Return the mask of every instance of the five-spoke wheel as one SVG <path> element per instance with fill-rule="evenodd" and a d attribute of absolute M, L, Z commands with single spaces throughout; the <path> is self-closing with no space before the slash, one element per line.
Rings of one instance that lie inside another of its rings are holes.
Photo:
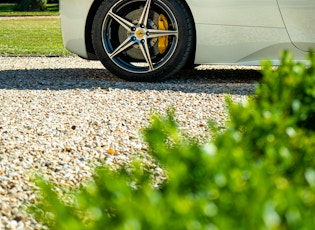
<path fill-rule="evenodd" d="M 95 17 L 92 30 L 92 38 L 95 51 L 98 57 L 105 67 L 121 78 L 132 81 L 157 81 L 166 78 L 173 74 L 186 64 L 193 51 L 194 43 L 194 29 L 192 19 L 186 6 L 179 0 L 172 1 L 166 0 L 115 0 L 113 1 L 104 1 L 99 8 Z"/>

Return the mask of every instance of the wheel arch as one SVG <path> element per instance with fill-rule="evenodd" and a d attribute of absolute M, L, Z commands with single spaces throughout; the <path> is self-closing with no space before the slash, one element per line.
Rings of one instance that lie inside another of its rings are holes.
<path fill-rule="evenodd" d="M 92 42 L 92 38 L 91 34 L 93 21 L 96 13 L 99 7 L 104 0 L 95 0 L 91 6 L 89 12 L 87 16 L 85 30 L 85 42 L 87 53 L 94 59 L 98 59 L 95 53 Z"/>
<path fill-rule="evenodd" d="M 95 0 L 91 6 L 86 20 L 85 33 L 85 43 L 87 52 L 90 59 L 94 59 L 96 60 L 98 59 L 95 53 L 95 51 L 92 42 L 92 38 L 91 34 L 93 21 L 96 13 L 99 7 L 104 0 L 100 0 Z M 192 21 L 193 19 L 193 23 L 194 29 L 193 27 L 194 39 L 193 43 L 194 42 L 193 46 L 194 48 L 194 52 L 192 52 L 187 62 L 186 67 L 190 67 L 194 65 L 196 46 L 196 34 L 195 21 L 191 10 L 189 6 L 185 0 L 183 2 L 189 11 Z M 109 1 L 107 0 L 105 0 L 105 1 Z"/>

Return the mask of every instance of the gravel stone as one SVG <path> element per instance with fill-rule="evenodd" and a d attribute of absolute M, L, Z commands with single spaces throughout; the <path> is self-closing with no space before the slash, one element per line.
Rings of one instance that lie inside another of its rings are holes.
<path fill-rule="evenodd" d="M 200 66 L 194 70 L 181 71 L 172 79 L 159 83 L 142 83 L 126 82 L 112 75 L 99 62 L 87 61 L 74 56 L 60 57 L 7 57 L 1 56 L 0 62 L 0 229 L 39 229 L 44 228 L 25 212 L 24 205 L 34 202 L 35 196 L 31 179 L 35 173 L 44 173 L 50 179 L 63 186 L 75 186 L 91 177 L 91 171 L 95 165 L 105 163 L 113 167 L 117 167 L 127 164 L 135 157 L 141 156 L 153 170 L 159 184 L 163 179 L 163 171 L 155 165 L 146 153 L 146 146 L 140 136 L 141 129 L 148 126 L 150 116 L 156 112 L 165 114 L 168 108 L 175 108 L 176 116 L 181 128 L 190 135 L 200 137 L 203 141 L 211 137 L 206 123 L 211 119 L 223 128 L 227 117 L 225 98 L 228 94 L 234 101 L 241 102 L 254 93 L 255 83 L 261 78 L 256 67 Z"/>

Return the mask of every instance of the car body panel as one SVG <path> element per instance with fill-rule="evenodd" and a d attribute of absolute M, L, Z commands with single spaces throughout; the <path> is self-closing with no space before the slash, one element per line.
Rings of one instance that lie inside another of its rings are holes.
<path fill-rule="evenodd" d="M 302 50 L 306 51 L 310 49 L 310 48 L 315 49 L 315 43 L 314 45 L 315 37 L 315 0 L 278 0 L 281 11 L 283 18 L 285 24 L 291 39 L 295 46 L 296 46 Z"/>
<path fill-rule="evenodd" d="M 296 59 L 304 59 L 305 55 L 301 50 L 306 50 L 311 47 L 315 48 L 315 33 L 313 23 L 315 15 L 315 0 L 186 0 L 187 3 L 192 13 L 196 27 L 196 47 L 195 64 L 234 63 L 251 64 L 255 61 L 267 58 L 274 59 L 278 59 L 280 53 L 283 49 L 287 49 L 291 51 L 295 54 Z M 95 59 L 94 55 L 87 51 L 87 45 L 86 34 L 90 34 L 90 31 L 86 31 L 87 25 L 87 19 L 94 0 L 62 0 L 60 6 L 61 19 L 63 39 L 65 46 L 68 50 L 86 59 Z"/>
<path fill-rule="evenodd" d="M 279 53 L 284 49 L 289 49 L 302 59 L 305 55 L 293 46 L 286 32 L 285 28 L 244 27 L 238 26 L 221 26 L 214 25 L 196 24 L 197 30 L 203 36 L 197 36 L 197 44 L 195 62 L 199 64 L 205 64 L 240 63 L 245 64 L 254 60 L 269 59 L 279 59 Z"/>
<path fill-rule="evenodd" d="M 293 46 L 287 32 L 276 0 L 216 0 L 212 1 L 202 0 L 189 0 L 187 1 L 194 16 L 197 34 L 197 44 L 195 62 L 199 64 L 218 63 L 240 63 L 245 64 L 252 61 L 256 58 L 261 59 L 267 58 L 272 59 L 277 59 L 281 50 L 286 49 L 291 50 L 299 59 L 303 59 L 305 55 Z"/>
<path fill-rule="evenodd" d="M 89 12 L 91 6 L 94 0 L 61 0 L 60 3 L 60 12 L 62 32 L 63 42 L 66 49 L 82 57 L 89 59 L 89 56 L 86 49 L 85 33 L 87 16 Z"/>
<path fill-rule="evenodd" d="M 284 24 L 276 0 L 207 0 L 186 0 L 194 16 L 195 23 L 198 24 L 223 25 L 264 27 L 271 27 L 284 28 Z"/>

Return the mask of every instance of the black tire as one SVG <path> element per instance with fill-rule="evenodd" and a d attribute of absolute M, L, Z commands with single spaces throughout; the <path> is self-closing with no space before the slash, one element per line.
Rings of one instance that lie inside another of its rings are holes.
<path fill-rule="evenodd" d="M 95 52 L 99 59 L 106 68 L 119 77 L 128 81 L 145 81 L 150 82 L 159 81 L 171 76 L 182 68 L 193 54 L 195 45 L 195 32 L 193 19 L 187 6 L 180 0 L 106 0 L 101 4 L 95 16 L 92 27 L 92 41 Z"/>

